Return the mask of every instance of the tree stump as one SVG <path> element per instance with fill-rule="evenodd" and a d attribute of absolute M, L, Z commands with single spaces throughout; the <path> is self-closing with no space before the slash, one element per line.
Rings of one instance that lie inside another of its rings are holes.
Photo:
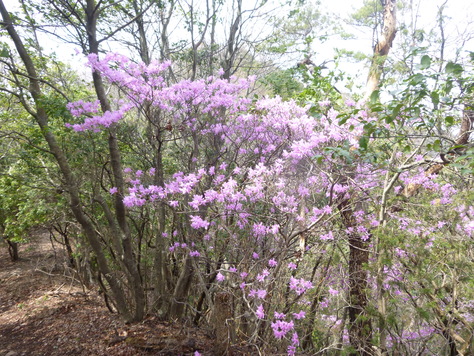
<path fill-rule="evenodd" d="M 225 292 L 220 292 L 215 295 L 215 299 L 213 321 L 216 338 L 216 350 L 219 355 L 229 355 L 229 348 L 235 340 L 235 325 L 233 319 L 233 313 L 232 294 Z"/>

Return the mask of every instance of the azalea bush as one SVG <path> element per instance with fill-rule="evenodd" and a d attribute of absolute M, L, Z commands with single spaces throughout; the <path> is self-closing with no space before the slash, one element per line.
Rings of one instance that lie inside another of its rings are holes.
<path fill-rule="evenodd" d="M 437 352 L 462 338 L 469 341 L 473 334 L 459 326 L 470 327 L 470 298 L 459 295 L 471 279 L 458 268 L 466 259 L 457 256 L 447 270 L 435 262 L 445 254 L 457 254 L 473 233 L 473 208 L 468 205 L 454 207 L 463 192 L 440 176 L 427 174 L 429 137 L 420 143 L 416 138 L 423 128 L 423 113 L 406 121 L 412 103 L 380 104 L 375 98 L 372 104 L 326 100 L 310 101 L 304 107 L 291 100 L 264 97 L 250 100 L 244 96 L 255 78 L 222 80 L 219 76 L 167 85 L 166 72 L 171 63 L 137 64 L 118 54 L 110 54 L 100 60 L 94 55 L 89 56 L 89 66 L 116 88 L 115 111 L 101 112 L 99 102 L 72 102 L 67 107 L 78 120 L 67 125 L 78 132 L 99 132 L 115 126 L 138 127 L 146 137 L 152 159 L 132 161 L 123 171 L 127 188 L 107 186 L 109 197 L 122 199 L 136 230 L 134 254 L 139 255 L 144 289 L 149 285 L 167 292 L 168 298 L 151 299 L 148 306 L 174 318 L 194 314 L 194 321 L 199 322 L 212 310 L 216 293 L 225 293 L 232 297 L 232 326 L 238 337 L 261 346 L 270 352 L 296 353 L 299 348 L 335 349 L 360 347 L 358 337 L 368 337 L 375 346 L 379 336 L 381 345 L 402 352 Z M 422 207 L 413 209 L 403 192 L 407 187 L 424 191 L 416 203 Z M 151 255 L 160 256 L 163 265 L 153 264 Z M 160 272 L 163 280 L 153 280 L 153 274 Z M 364 314 L 357 314 L 349 308 L 364 309 Z M 412 322 L 407 321 L 414 315 L 420 316 Z M 434 210 L 443 206 L 443 213 Z"/>

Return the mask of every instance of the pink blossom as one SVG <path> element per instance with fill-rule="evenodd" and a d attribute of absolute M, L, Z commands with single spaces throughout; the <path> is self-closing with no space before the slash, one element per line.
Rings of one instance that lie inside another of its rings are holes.
<path fill-rule="evenodd" d="M 274 267 L 278 264 L 276 260 L 275 259 L 271 259 L 268 261 L 268 265 L 271 267 Z"/>
<path fill-rule="evenodd" d="M 299 338 L 297 332 L 294 332 L 292 336 L 292 345 L 297 346 L 299 345 Z"/>
<path fill-rule="evenodd" d="M 257 238 L 265 236 L 267 230 L 265 226 L 260 222 L 253 225 L 253 232 Z"/>
<path fill-rule="evenodd" d="M 206 202 L 205 198 L 201 195 L 194 195 L 193 200 L 189 204 L 193 209 L 198 210 L 199 208 L 199 206 L 204 205 Z"/>
<path fill-rule="evenodd" d="M 258 274 L 257 277 L 256 277 L 259 282 L 263 282 L 268 275 L 270 274 L 268 270 L 266 269 L 264 269 L 261 274 Z"/>
<path fill-rule="evenodd" d="M 313 286 L 311 282 L 303 279 L 304 278 L 299 279 L 295 278 L 292 275 L 290 278 L 289 286 L 291 290 L 293 290 L 299 295 L 303 294 L 303 293 L 312 288 L 313 288 Z"/>
<path fill-rule="evenodd" d="M 195 229 L 203 228 L 206 229 L 208 228 L 210 224 L 208 221 L 204 220 L 199 216 L 195 215 L 190 215 L 191 221 L 191 227 L 193 227 Z"/>
<path fill-rule="evenodd" d="M 279 313 L 275 311 L 274 314 L 275 319 L 282 319 L 286 318 L 286 315 L 283 313 Z"/>
<path fill-rule="evenodd" d="M 272 234 L 275 235 L 277 235 L 279 231 L 279 225 L 275 224 L 276 225 L 272 225 L 269 229 L 268 231 Z"/>
<path fill-rule="evenodd" d="M 225 276 L 222 274 L 220 273 L 222 272 L 218 272 L 218 274 L 216 276 L 216 280 L 219 282 L 221 282 L 225 280 Z"/>
<path fill-rule="evenodd" d="M 256 313 L 257 318 L 262 319 L 265 317 L 265 313 L 264 310 L 263 305 L 259 305 L 257 308 Z"/>
<path fill-rule="evenodd" d="M 143 206 L 146 202 L 146 200 L 134 194 L 130 194 L 129 196 L 124 197 L 123 202 L 126 207 L 136 207 Z"/>
<path fill-rule="evenodd" d="M 345 104 L 349 107 L 353 107 L 357 104 L 356 103 L 354 100 L 350 99 L 349 99 L 345 101 Z"/>
<path fill-rule="evenodd" d="M 294 328 L 294 323 L 293 321 L 287 322 L 282 320 L 278 320 L 275 322 L 271 323 L 271 326 L 273 330 L 275 338 L 280 339 L 282 339 L 288 332 Z"/>
<path fill-rule="evenodd" d="M 330 231 L 326 234 L 324 234 L 320 236 L 320 239 L 324 241 L 330 240 L 334 240 L 334 237 L 332 231 Z"/>
<path fill-rule="evenodd" d="M 109 193 L 112 195 L 118 192 L 118 188 L 117 187 L 113 187 L 109 189 Z"/>
<path fill-rule="evenodd" d="M 287 267 L 290 269 L 294 270 L 298 267 L 297 266 L 294 262 L 290 262 Z"/>
<path fill-rule="evenodd" d="M 305 312 L 303 311 L 298 312 L 300 313 L 293 313 L 294 318 L 298 320 L 301 319 L 305 318 Z"/>
<path fill-rule="evenodd" d="M 296 347 L 292 345 L 289 345 L 287 349 L 287 354 L 288 356 L 292 356 L 296 355 Z"/>

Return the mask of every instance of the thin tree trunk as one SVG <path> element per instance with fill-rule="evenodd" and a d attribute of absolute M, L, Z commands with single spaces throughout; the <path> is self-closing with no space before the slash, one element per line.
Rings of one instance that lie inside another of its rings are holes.
<path fill-rule="evenodd" d="M 388 54 L 396 34 L 396 0 L 385 0 L 383 22 L 383 27 L 380 40 L 378 42 L 375 46 L 366 86 L 366 93 L 363 100 L 367 101 L 375 90 L 377 90 L 379 86 L 383 68 Z"/>
<path fill-rule="evenodd" d="M 165 279 L 166 275 L 165 254 L 165 241 L 163 237 L 163 232 L 165 232 L 166 218 L 166 207 L 164 203 L 160 202 L 157 207 L 158 229 L 155 235 L 154 275 L 154 291 L 155 307 L 167 311 L 169 306 L 167 303 L 170 302 L 166 298 L 166 286 Z M 156 169 L 154 180 L 154 184 L 161 187 L 164 187 L 164 173 L 162 152 L 163 146 L 163 142 L 160 125 L 154 124 L 156 125 L 151 125 L 150 130 L 153 130 L 153 126 L 157 125 L 156 132 L 156 145 L 155 145 L 152 137 L 151 140 L 152 146 L 156 146 L 155 148 L 154 165 Z"/>
<path fill-rule="evenodd" d="M 237 37 L 240 29 L 242 18 L 242 0 L 236 0 L 237 6 L 235 17 L 231 25 L 229 32 L 229 36 L 227 41 L 227 45 L 225 57 L 223 65 L 224 74 L 222 78 L 229 79 L 232 74 L 232 70 L 237 52 L 238 48 Z"/>
<path fill-rule="evenodd" d="M 193 274 L 192 257 L 188 255 L 185 259 L 183 268 L 180 275 L 178 280 L 173 294 L 171 307 L 170 310 L 170 317 L 177 319 L 184 317 L 184 312 L 187 301 L 187 297 L 191 284 L 193 278 Z"/>
<path fill-rule="evenodd" d="M 348 308 L 349 324 L 349 337 L 351 346 L 355 349 L 354 356 L 368 356 L 372 355 L 371 339 L 372 335 L 372 328 L 370 316 L 367 312 L 368 300 L 367 296 L 368 288 L 368 278 L 367 265 L 369 261 L 369 241 L 363 241 L 357 233 L 352 232 L 348 234 L 349 252 L 349 304 Z M 357 224 L 356 223 L 352 206 L 350 200 L 344 200 L 338 207 L 343 219 L 346 229 L 355 228 Z"/>
<path fill-rule="evenodd" d="M 29 91 L 35 103 L 36 111 L 33 115 L 50 150 L 56 160 L 64 178 L 66 187 L 69 197 L 69 203 L 72 211 L 76 219 L 83 229 L 84 233 L 96 256 L 99 269 L 106 278 L 109 284 L 119 312 L 126 320 L 131 320 L 131 314 L 127 304 L 125 296 L 119 282 L 110 271 L 108 265 L 105 255 L 103 253 L 100 241 L 97 235 L 93 224 L 82 209 L 82 203 L 79 194 L 79 189 L 66 157 L 64 153 L 57 142 L 56 138 L 50 129 L 48 123 L 49 117 L 40 102 L 42 94 L 35 66 L 13 24 L 9 14 L 4 5 L 3 0 L 0 0 L 0 12 L 2 16 L 4 25 L 17 50 L 20 57 L 24 64 L 29 77 Z"/>
<path fill-rule="evenodd" d="M 129 276 L 129 280 L 134 299 L 134 313 L 133 320 L 138 321 L 143 319 L 145 311 L 145 295 L 141 277 L 136 262 L 136 257 L 133 252 L 131 235 L 127 219 L 125 206 L 123 202 L 124 190 L 124 182 L 123 173 L 121 165 L 121 155 L 116 134 L 116 130 L 113 124 L 109 129 L 108 145 L 110 158 L 114 181 L 114 185 L 118 190 L 118 194 L 115 194 L 114 203 L 116 219 L 121 231 L 120 235 L 111 237 L 116 239 L 120 239 L 124 254 L 121 262 L 125 265 Z M 97 39 L 97 19 L 99 15 L 99 9 L 94 0 L 87 0 L 86 15 L 87 23 L 86 21 L 89 47 L 89 53 L 99 54 L 99 43 Z M 93 73 L 93 84 L 103 112 L 111 111 L 111 107 L 107 97 L 101 75 L 95 71 Z"/>
<path fill-rule="evenodd" d="M 9 247 L 8 248 L 10 257 L 13 262 L 18 261 L 19 257 L 18 250 L 18 243 L 16 242 L 11 241 L 7 239 L 6 241 L 7 241 Z"/>
<path fill-rule="evenodd" d="M 397 32 L 396 23 L 396 0 L 385 0 L 383 12 L 383 27 L 381 32 L 381 36 L 375 46 L 367 81 L 366 88 L 366 93 L 363 100 L 368 101 L 374 91 L 378 90 L 385 62 L 391 48 Z M 386 315 L 386 302 L 383 287 L 383 275 L 384 267 L 381 261 L 381 256 L 378 245 L 379 241 L 374 241 L 377 261 L 376 263 L 377 303 L 379 316 L 378 325 L 378 330 L 380 342 L 380 350 L 381 354 L 386 354 L 386 325 L 385 321 Z M 351 254 L 354 254 L 354 258 L 359 258 L 368 262 L 369 253 L 367 243 L 363 246 L 356 246 L 351 247 Z M 351 309 L 349 311 L 349 319 L 352 324 Z M 365 282 L 365 288 L 367 288 L 367 279 Z M 367 350 L 363 352 L 369 352 L 372 350 Z M 359 291 L 353 291 L 357 294 Z M 359 298 L 355 296 L 356 301 Z M 358 272 L 352 272 L 357 274 Z"/>

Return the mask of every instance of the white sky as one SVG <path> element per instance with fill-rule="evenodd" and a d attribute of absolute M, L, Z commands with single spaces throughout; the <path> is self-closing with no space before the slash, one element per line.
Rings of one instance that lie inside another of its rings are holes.
<path fill-rule="evenodd" d="M 459 35 L 467 30 L 470 36 L 474 36 L 474 1 L 470 0 L 397 0 L 411 3 L 413 7 L 419 9 L 419 13 L 417 21 L 417 27 L 425 29 L 427 31 L 437 27 L 436 20 L 436 15 L 439 8 L 445 1 L 447 5 L 444 12 L 450 19 L 446 26 L 446 34 L 449 46 L 454 46 L 459 45 L 461 40 L 468 40 L 467 35 Z M 315 50 L 316 54 L 313 60 L 317 65 L 333 57 L 333 48 L 344 48 L 349 50 L 360 51 L 370 55 L 372 48 L 372 35 L 371 31 L 358 28 L 352 28 L 352 32 L 358 39 L 344 40 L 339 40 L 333 37 L 323 45 L 316 46 Z M 363 0 L 320 0 L 321 7 L 323 13 L 328 12 L 335 14 L 342 19 L 352 13 L 363 4 Z M 57 45 L 51 43 L 50 48 L 56 51 L 59 58 L 64 61 L 71 62 L 75 62 L 75 68 L 79 63 L 73 47 L 62 45 L 61 50 L 57 52 Z M 366 71 L 362 64 L 346 63 L 342 63 L 341 69 L 350 72 L 357 73 L 361 76 L 366 76 Z M 18 10 L 19 0 L 4 0 L 5 5 L 9 11 Z M 470 39 L 463 47 L 467 50 L 474 51 L 474 40 Z M 273 4 L 272 0 L 269 0 L 271 5 Z M 398 14 L 400 18 L 402 14 Z"/>

